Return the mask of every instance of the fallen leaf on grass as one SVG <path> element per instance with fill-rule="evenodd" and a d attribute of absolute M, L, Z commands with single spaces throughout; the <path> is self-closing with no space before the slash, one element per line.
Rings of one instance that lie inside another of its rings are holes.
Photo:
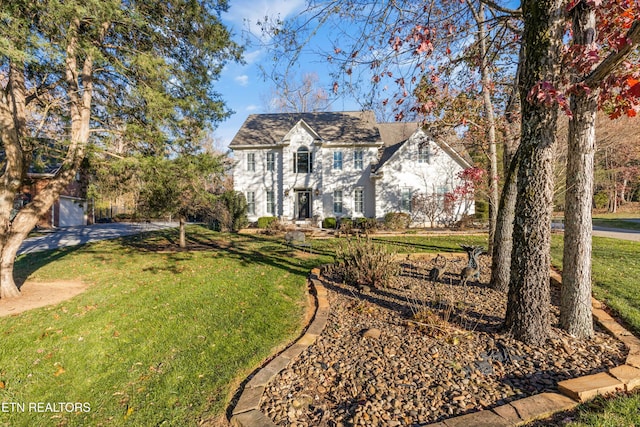
<path fill-rule="evenodd" d="M 125 421 L 132 413 L 133 415 L 134 409 L 133 407 L 128 407 L 128 408 L 125 415 L 124 416 Z"/>
<path fill-rule="evenodd" d="M 60 365 L 59 364 L 57 370 L 54 374 L 54 376 L 58 377 L 60 375 L 64 373 L 65 373 L 65 369 Z"/>

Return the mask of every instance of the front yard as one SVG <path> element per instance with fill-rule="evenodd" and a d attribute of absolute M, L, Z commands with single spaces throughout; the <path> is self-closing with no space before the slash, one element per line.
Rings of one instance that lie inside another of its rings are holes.
<path fill-rule="evenodd" d="M 0 396 L 12 409 L 2 414 L 0 425 L 21 426 L 41 426 L 196 425 L 200 419 L 214 418 L 223 414 L 231 394 L 242 380 L 281 343 L 291 340 L 299 333 L 305 309 L 305 287 L 307 272 L 319 261 L 297 257 L 279 242 L 244 236 L 234 236 L 210 232 L 203 228 L 192 228 L 190 233 L 194 250 L 186 252 L 164 251 L 166 245 L 177 238 L 174 231 L 156 233 L 143 240 L 133 238 L 21 257 L 17 263 L 16 276 L 33 281 L 80 280 L 91 285 L 83 294 L 64 303 L 0 319 L 3 335 L 0 351 Z M 72 405 L 47 408 L 46 403 L 78 403 L 80 410 Z"/>
<path fill-rule="evenodd" d="M 224 412 L 240 382 L 278 347 L 298 336 L 306 307 L 306 276 L 312 267 L 332 260 L 335 239 L 313 241 L 314 255 L 286 248 L 281 238 L 215 233 L 199 226 L 189 228 L 190 251 L 171 251 L 177 237 L 175 231 L 158 232 L 141 238 L 130 238 L 20 257 L 16 267 L 16 277 L 30 281 L 79 280 L 90 285 L 83 294 L 60 304 L 1 318 L 3 338 L 0 348 L 0 396 L 5 404 L 0 426 L 42 426 L 195 425 L 204 420 L 213 425 L 224 418 Z M 595 238 L 594 243 L 594 293 L 614 308 L 636 333 L 640 332 L 640 248 L 638 244 Z M 485 244 L 485 236 L 403 236 L 376 239 L 400 252 L 439 252 L 460 251 L 459 244 Z M 553 237 L 554 264 L 561 265 L 562 236 Z M 598 415 L 592 407 L 588 414 Z"/>

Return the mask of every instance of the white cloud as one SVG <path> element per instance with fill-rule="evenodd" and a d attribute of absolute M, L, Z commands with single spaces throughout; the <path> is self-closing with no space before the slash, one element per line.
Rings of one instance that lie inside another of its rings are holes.
<path fill-rule="evenodd" d="M 253 50 L 255 51 L 245 52 L 243 56 L 244 61 L 248 64 L 252 64 L 258 61 L 266 52 L 263 50 Z"/>
<path fill-rule="evenodd" d="M 263 22 L 266 17 L 283 19 L 296 12 L 301 10 L 305 5 L 305 0 L 237 0 L 230 3 L 229 11 L 224 16 L 223 18 L 247 29 L 256 36 L 260 37 L 260 28 L 256 25 L 258 21 Z"/>
<path fill-rule="evenodd" d="M 244 109 L 248 112 L 250 112 L 255 111 L 259 109 L 259 106 L 258 106 L 254 104 L 250 104 Z"/>
<path fill-rule="evenodd" d="M 245 73 L 244 75 L 241 75 L 234 77 L 234 81 L 240 85 L 241 86 L 247 86 L 249 82 L 249 75 L 248 77 Z"/>

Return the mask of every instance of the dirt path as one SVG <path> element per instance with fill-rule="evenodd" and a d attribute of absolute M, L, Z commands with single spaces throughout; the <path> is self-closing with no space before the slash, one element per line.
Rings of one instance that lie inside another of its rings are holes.
<path fill-rule="evenodd" d="M 0 317 L 17 314 L 32 309 L 56 304 L 69 299 L 81 293 L 87 289 L 88 285 L 79 281 L 57 281 L 53 282 L 27 282 L 22 285 L 21 290 L 22 295 L 16 298 L 0 299 Z"/>

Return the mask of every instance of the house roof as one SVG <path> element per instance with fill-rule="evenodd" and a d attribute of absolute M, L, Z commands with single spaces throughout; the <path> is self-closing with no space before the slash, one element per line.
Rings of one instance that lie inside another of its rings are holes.
<path fill-rule="evenodd" d="M 289 131 L 301 120 L 318 135 L 320 139 L 326 142 L 345 142 L 359 144 L 380 144 L 382 140 L 379 129 L 372 111 L 359 111 L 355 112 L 335 112 L 301 113 L 253 114 L 247 118 L 231 142 L 230 147 L 273 145 L 281 143 Z"/>
<path fill-rule="evenodd" d="M 229 145 L 230 148 L 271 146 L 283 143 L 286 136 L 296 124 L 301 121 L 315 133 L 321 141 L 331 143 L 343 143 L 369 145 L 377 145 L 384 144 L 379 161 L 375 169 L 381 168 L 420 127 L 420 123 L 414 122 L 377 123 L 373 111 L 353 111 L 349 112 L 284 113 L 268 114 L 255 114 L 249 115 Z M 456 135 L 452 133 L 433 139 L 439 146 L 457 160 L 471 165 L 472 161 L 470 157 Z"/>
<path fill-rule="evenodd" d="M 383 164 L 393 156 L 397 151 L 419 128 L 419 124 L 414 122 L 405 123 L 403 122 L 397 122 L 395 123 L 385 123 L 379 124 L 380 131 L 384 145 L 382 153 L 377 165 L 376 169 L 380 168 Z"/>
<path fill-rule="evenodd" d="M 416 122 L 408 122 L 406 123 L 380 123 L 379 126 L 381 135 L 384 142 L 384 147 L 379 161 L 373 170 L 379 170 L 408 140 L 422 125 Z M 433 141 L 455 159 L 459 161 L 461 160 L 469 165 L 474 163 L 465 148 L 455 133 L 451 132 L 440 136 L 436 138 L 432 136 Z M 427 133 L 428 129 L 422 129 Z"/>

